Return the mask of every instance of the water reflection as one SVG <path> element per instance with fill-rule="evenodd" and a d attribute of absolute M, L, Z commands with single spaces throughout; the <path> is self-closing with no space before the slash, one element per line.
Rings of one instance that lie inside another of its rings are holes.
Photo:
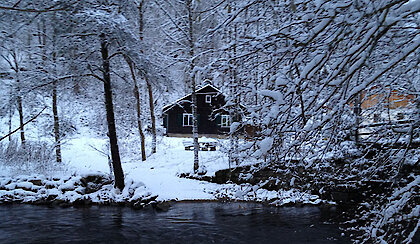
<path fill-rule="evenodd" d="M 201 243 L 347 243 L 348 239 L 341 237 L 341 233 L 336 225 L 325 224 L 331 217 L 329 212 L 325 212 L 316 207 L 291 208 L 272 208 L 250 203 L 177 203 L 167 212 L 157 212 L 153 210 L 135 210 L 119 207 L 61 208 L 51 208 L 39 206 L 19 205 L 0 206 L 0 243 L 66 243 L 70 242 L 99 243 Z"/>

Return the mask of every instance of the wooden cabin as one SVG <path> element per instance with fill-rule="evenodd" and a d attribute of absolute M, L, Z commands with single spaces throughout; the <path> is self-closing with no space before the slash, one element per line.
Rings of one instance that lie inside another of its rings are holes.
<path fill-rule="evenodd" d="M 362 102 L 360 106 L 362 110 L 377 109 L 380 107 L 387 110 L 386 114 L 382 113 L 378 109 L 373 115 L 373 123 L 381 122 L 383 120 L 387 120 L 389 115 L 392 120 L 404 120 L 407 111 L 414 108 L 415 99 L 416 99 L 415 95 L 409 94 L 404 94 L 396 90 L 392 90 L 390 91 L 386 91 L 386 93 L 363 92 L 361 95 Z"/>
<path fill-rule="evenodd" d="M 218 137 L 228 134 L 232 120 L 228 112 L 223 109 L 226 103 L 225 96 L 215 87 L 211 84 L 207 84 L 196 90 L 197 98 L 198 130 L 199 136 Z M 192 110 L 192 95 L 188 94 L 173 103 L 163 107 L 162 116 L 163 114 L 163 125 L 166 130 L 166 135 L 171 136 L 192 136 L 192 130 L 193 121 Z"/>
<path fill-rule="evenodd" d="M 376 93 L 369 95 L 366 94 L 366 92 L 362 93 L 362 97 L 361 95 L 362 101 L 361 108 L 363 109 L 367 109 L 378 106 L 379 104 L 384 103 L 385 107 L 389 107 L 389 109 L 392 109 L 405 108 L 412 104 L 415 100 L 415 96 L 413 95 L 407 94 L 403 94 L 397 91 L 398 90 L 393 90 L 389 93 L 391 94 Z"/>

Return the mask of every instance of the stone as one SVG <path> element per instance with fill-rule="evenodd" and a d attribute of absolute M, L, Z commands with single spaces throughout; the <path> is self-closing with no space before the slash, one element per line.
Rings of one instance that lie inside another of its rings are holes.
<path fill-rule="evenodd" d="M 136 210 L 143 209 L 144 205 L 144 203 L 137 201 L 136 201 L 132 203 L 131 206 L 132 208 Z"/>
<path fill-rule="evenodd" d="M 169 202 L 165 201 L 163 202 L 159 202 L 154 205 L 156 206 L 154 206 L 156 210 L 161 211 L 166 211 L 164 212 L 168 211 L 171 206 Z"/>
<path fill-rule="evenodd" d="M 85 194 L 89 194 L 97 191 L 101 188 L 102 185 L 93 183 L 92 182 L 88 182 L 90 183 L 87 183 L 85 190 Z"/>
<path fill-rule="evenodd" d="M 40 186 L 42 185 L 42 180 L 38 179 L 33 179 L 28 181 L 31 182 L 33 185 Z"/>
<path fill-rule="evenodd" d="M 84 206 L 88 206 L 92 205 L 92 202 L 90 198 L 86 197 L 77 199 L 73 202 L 73 206 L 77 207 Z"/>

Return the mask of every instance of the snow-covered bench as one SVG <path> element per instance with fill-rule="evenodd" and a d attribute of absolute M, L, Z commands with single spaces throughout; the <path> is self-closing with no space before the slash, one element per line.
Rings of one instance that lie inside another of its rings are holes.
<path fill-rule="evenodd" d="M 199 142 L 199 150 L 204 151 L 216 151 L 217 143 L 218 142 Z M 188 151 L 194 150 L 194 145 L 192 141 L 183 141 L 183 143 L 185 150 L 190 150 Z"/>

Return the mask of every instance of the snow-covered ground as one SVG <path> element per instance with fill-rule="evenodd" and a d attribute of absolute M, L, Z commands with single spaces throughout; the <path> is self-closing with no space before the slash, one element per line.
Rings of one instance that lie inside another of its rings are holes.
<path fill-rule="evenodd" d="M 191 140 L 187 138 L 177 138 L 163 137 L 158 144 L 157 153 L 149 155 L 146 161 L 141 161 L 137 156 L 123 157 L 123 169 L 125 173 L 126 181 L 143 182 L 150 191 L 158 195 L 158 200 L 195 200 L 216 199 L 212 193 L 222 186 L 218 184 L 177 177 L 181 173 L 191 173 L 193 169 L 193 152 L 184 150 L 183 142 Z M 63 155 L 64 159 L 68 164 L 69 168 L 78 173 L 85 173 L 95 171 L 110 172 L 107 155 L 102 150 L 107 148 L 107 141 L 104 139 L 86 138 L 80 138 L 69 141 L 63 148 Z M 215 151 L 199 151 L 200 164 L 204 165 L 207 171 L 207 175 L 213 175 L 218 170 L 228 168 L 228 158 L 219 150 Z M 214 140 L 205 138 L 200 140 Z M 219 144 L 224 142 L 219 140 Z"/>
<path fill-rule="evenodd" d="M 163 137 L 158 145 L 156 154 L 149 155 L 146 161 L 142 161 L 135 156 L 127 157 L 122 157 L 126 181 L 143 182 L 150 191 L 159 196 L 157 200 L 174 200 L 214 199 L 215 197 L 207 191 L 216 190 L 220 186 L 216 184 L 177 177 L 179 173 L 191 172 L 193 168 L 193 152 L 184 150 L 182 142 L 189 139 L 183 138 L 173 138 Z M 94 138 L 78 138 L 67 142 L 63 147 L 63 158 L 71 170 L 81 174 L 89 172 L 98 171 L 109 173 L 110 171 L 107 155 L 102 150 L 107 148 L 107 140 Z M 204 151 L 200 153 L 200 163 L 206 166 L 207 174 L 214 174 L 217 170 L 222 169 L 227 167 L 227 158 L 219 151 Z"/>
<path fill-rule="evenodd" d="M 122 164 L 125 176 L 126 187 L 120 196 L 114 191 L 106 195 L 105 200 L 97 196 L 103 196 L 105 191 L 110 190 L 107 184 L 97 193 L 88 196 L 98 203 L 113 198 L 117 202 L 142 197 L 157 196 L 156 201 L 180 200 L 215 200 L 220 199 L 231 200 L 263 201 L 277 205 L 281 205 L 293 202 L 316 204 L 320 202 L 319 197 L 295 191 L 270 191 L 249 185 L 219 184 L 177 177 L 182 173 L 193 173 L 193 152 L 184 150 L 183 142 L 192 138 L 178 138 L 160 137 L 158 143 L 157 153 L 149 155 L 146 161 L 140 161 L 139 152 L 122 154 Z M 36 194 L 28 193 L 30 198 L 20 197 L 24 201 L 31 201 L 38 194 L 47 194 L 51 191 L 60 199 L 72 202 L 83 198 L 83 190 L 79 187 L 81 177 L 94 174 L 102 175 L 110 173 L 106 139 L 92 136 L 86 134 L 66 141 L 62 148 L 64 165 L 64 170 L 57 172 L 50 172 L 50 178 L 40 177 L 39 175 L 35 178 L 47 183 L 51 181 L 51 177 L 65 178 L 71 176 L 72 178 L 56 182 L 58 189 L 63 188 L 63 183 L 67 187 L 66 191 L 41 190 L 36 187 Z M 199 151 L 200 163 L 207 171 L 206 175 L 213 176 L 217 170 L 228 168 L 228 158 L 219 145 L 216 151 Z M 12 168 L 3 166 L 4 170 L 0 175 L 3 180 L 0 186 L 4 190 L 0 192 L 0 198 L 14 194 L 18 190 L 20 195 L 24 193 L 19 185 L 24 183 L 25 179 L 34 179 L 34 177 L 24 177 L 17 175 L 18 180 L 12 180 Z M 123 152 L 138 147 L 136 143 L 130 144 L 129 139 L 120 141 Z M 227 141 L 218 140 L 220 146 Z M 243 165 L 255 163 L 256 162 L 243 162 Z M 200 138 L 204 140 L 211 141 L 216 139 Z"/>

